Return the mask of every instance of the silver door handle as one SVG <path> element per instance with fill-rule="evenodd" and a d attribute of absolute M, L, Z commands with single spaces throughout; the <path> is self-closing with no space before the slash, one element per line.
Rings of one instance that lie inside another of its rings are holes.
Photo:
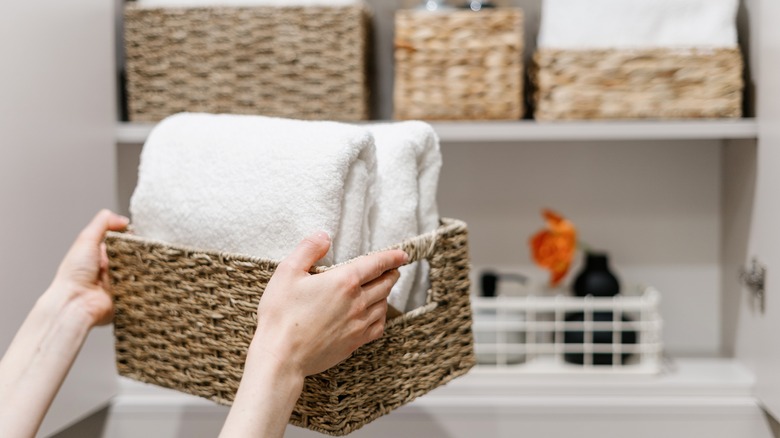
<path fill-rule="evenodd" d="M 742 283 L 751 293 L 754 300 L 758 302 L 759 309 L 763 314 L 765 307 L 765 286 L 766 266 L 758 261 L 756 258 L 753 258 L 749 268 L 741 268 L 739 274 L 740 283 Z"/>

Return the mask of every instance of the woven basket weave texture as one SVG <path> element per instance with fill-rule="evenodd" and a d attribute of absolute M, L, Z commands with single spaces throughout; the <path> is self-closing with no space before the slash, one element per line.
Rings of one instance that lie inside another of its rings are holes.
<path fill-rule="evenodd" d="M 395 70 L 394 111 L 396 119 L 461 120 L 517 119 L 523 116 L 523 15 L 520 9 L 500 8 L 476 13 L 469 11 L 450 11 L 438 13 L 416 10 L 400 10 L 395 13 Z"/>
<path fill-rule="evenodd" d="M 256 310 L 263 291 L 278 262 L 241 256 L 177 248 L 130 235 L 110 233 L 106 240 L 112 286 L 115 297 L 115 317 L 116 361 L 119 374 L 141 381 L 178 390 L 228 405 L 232 402 L 242 375 L 246 352 L 256 327 Z M 469 295 L 467 232 L 465 224 L 454 220 L 445 220 L 436 232 L 405 241 L 397 246 L 410 254 L 411 261 L 429 259 L 431 287 L 426 305 L 388 322 L 383 337 L 358 349 L 351 357 L 323 373 L 306 378 L 303 392 L 295 407 L 289 423 L 331 435 L 344 435 L 466 372 L 475 364 Z"/>
<path fill-rule="evenodd" d="M 156 122 L 172 114 L 185 111 L 219 113 L 256 114 L 304 119 L 363 120 L 369 117 L 367 66 L 367 42 L 370 20 L 365 6 L 360 3 L 348 6 L 161 8 L 144 8 L 129 2 L 125 8 L 125 37 L 128 113 L 131 121 Z"/>
<path fill-rule="evenodd" d="M 659 118 L 663 119 L 686 118 L 734 118 L 742 115 L 743 63 L 739 49 L 688 50 L 674 49 L 567 50 L 541 49 L 535 53 L 531 76 L 534 87 L 535 119 L 540 120 Z"/>

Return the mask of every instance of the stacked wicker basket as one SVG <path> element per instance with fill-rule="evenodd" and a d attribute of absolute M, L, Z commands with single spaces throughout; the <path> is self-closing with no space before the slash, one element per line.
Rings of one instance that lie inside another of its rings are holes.
<path fill-rule="evenodd" d="M 662 119 L 707 118 L 739 118 L 742 112 L 743 64 L 738 44 L 736 21 L 738 0 L 592 0 L 588 2 L 577 0 L 543 0 L 540 27 L 531 72 L 531 81 L 534 86 L 535 119 L 542 120 L 656 118 Z"/>
<path fill-rule="evenodd" d="M 246 7 L 143 7 L 130 2 L 125 9 L 125 38 L 128 114 L 130 121 L 154 122 L 174 113 L 185 111 L 220 113 L 257 114 L 304 119 L 360 120 L 369 118 L 368 85 L 367 79 L 369 16 L 365 5 L 357 2 L 346 6 Z"/>
<path fill-rule="evenodd" d="M 531 79 L 534 86 L 535 119 L 540 120 L 651 118 L 734 118 L 742 115 L 742 59 L 738 48 L 705 50 L 647 49 L 568 50 L 540 49 L 535 53 Z"/>
<path fill-rule="evenodd" d="M 424 10 L 404 10 L 396 12 L 394 112 L 397 119 L 460 120 L 518 119 L 523 116 L 523 43 L 522 10 L 503 8 L 476 13 L 469 10 L 457 10 L 432 13 Z"/>
<path fill-rule="evenodd" d="M 252 114 L 311 119 L 362 120 L 370 118 L 368 77 L 370 16 L 363 3 L 339 6 L 162 8 L 141 7 L 131 2 L 125 8 L 125 36 L 128 112 L 130 121 L 156 121 L 179 111 Z M 534 54 L 530 74 L 535 119 L 544 120 L 636 118 L 713 118 L 742 116 L 743 63 L 739 48 L 625 48 L 580 49 L 541 47 Z M 401 10 L 396 12 L 394 114 L 397 119 L 460 120 L 520 119 L 524 116 L 523 15 L 520 9 L 500 8 L 480 11 L 450 10 L 433 13 L 422 10 Z"/>
<path fill-rule="evenodd" d="M 597 49 L 541 47 L 534 54 L 530 74 L 533 91 L 534 117 L 539 120 L 650 118 L 733 118 L 742 115 L 743 64 L 739 47 L 697 47 L 601 48 Z M 405 10 L 396 12 L 394 108 L 397 119 L 459 120 L 518 119 L 523 116 L 523 11 L 507 8 L 478 11 L 448 10 L 433 13 L 423 10 Z"/>

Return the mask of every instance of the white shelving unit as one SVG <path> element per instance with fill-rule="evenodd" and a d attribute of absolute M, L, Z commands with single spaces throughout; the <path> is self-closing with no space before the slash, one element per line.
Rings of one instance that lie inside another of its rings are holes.
<path fill-rule="evenodd" d="M 623 140 L 708 140 L 731 139 L 755 139 L 757 135 L 757 125 L 754 119 L 666 121 L 604 121 L 582 122 L 552 122 L 542 123 L 530 120 L 499 122 L 436 122 L 432 123 L 442 142 L 449 143 L 487 143 L 549 141 L 590 141 Z M 117 144 L 143 144 L 154 126 L 154 123 L 139 123 L 119 122 L 116 129 Z"/>
<path fill-rule="evenodd" d="M 602 121 L 541 123 L 530 120 L 499 122 L 433 122 L 447 156 L 443 176 L 448 186 L 440 198 L 449 210 L 469 216 L 473 259 L 490 268 L 502 259 L 515 268 L 517 260 L 507 258 L 507 247 L 520 248 L 526 236 L 511 235 L 536 226 L 528 210 L 543 202 L 569 209 L 583 228 L 609 250 L 632 258 L 633 265 L 619 273 L 636 278 L 656 277 L 668 307 L 660 311 L 680 348 L 658 375 L 622 374 L 522 374 L 508 367 L 482 366 L 355 433 L 354 437 L 427 436 L 467 437 L 476 436 L 653 436 L 766 437 L 765 419 L 759 403 L 772 402 L 771 397 L 760 398 L 761 380 L 749 353 L 763 350 L 752 326 L 761 316 L 747 315 L 735 273 L 744 258 L 744 242 L 757 239 L 747 233 L 752 206 L 767 203 L 751 198 L 757 151 L 763 149 L 762 161 L 767 163 L 767 108 L 759 119 Z M 215 435 L 227 410 L 196 398 L 123 380 L 120 395 L 114 401 L 108 430 L 134 430 L 138 436 L 146 433 L 136 424 L 149 424 L 148 435 L 189 426 L 200 434 Z M 379 26 L 378 97 L 382 118 L 392 113 L 392 49 L 390 28 L 396 3 L 372 0 Z M 114 126 L 120 164 L 120 191 L 132 191 L 138 153 L 155 124 L 122 122 Z M 752 26 L 743 25 L 746 54 L 753 56 L 747 82 L 759 82 L 758 70 L 756 53 L 768 53 L 759 45 L 757 4 L 764 0 L 745 0 Z M 512 1 L 527 11 L 528 36 L 534 34 L 539 1 Z M 293 428 L 286 435 L 293 438 L 316 436 Z M 764 97 L 771 84 L 755 85 Z M 640 243 L 627 250 L 621 239 Z M 732 345 L 732 350 L 717 350 L 723 345 Z M 497 254 L 501 254 L 485 261 L 485 254 Z"/>
<path fill-rule="evenodd" d="M 541 375 L 519 374 L 507 369 L 478 366 L 466 375 L 443 386 L 414 402 L 419 405 L 445 404 L 450 396 L 463 398 L 462 403 L 468 403 L 467 397 L 588 397 L 611 396 L 646 398 L 655 397 L 750 397 L 754 382 L 753 376 L 738 362 L 732 359 L 681 359 L 673 362 L 674 372 L 667 372 L 658 376 L 614 375 Z M 124 396 L 117 404 L 124 407 L 158 404 L 173 405 L 182 404 L 207 407 L 214 404 L 204 399 L 171 390 L 158 388 L 122 377 L 120 382 Z"/>
<path fill-rule="evenodd" d="M 760 424 L 760 413 L 752 396 L 754 377 L 738 362 L 731 359 L 685 359 L 674 362 L 675 371 L 658 376 L 630 376 L 560 375 L 552 376 L 520 375 L 504 369 L 477 367 L 468 374 L 439 388 L 350 435 L 357 437 L 386 438 L 398 436 L 463 438 L 478 436 L 518 436 L 518 429 L 525 436 L 590 436 L 582 427 L 603 432 L 597 436 L 628 436 L 620 431 L 640 429 L 629 436 L 647 437 L 660 436 L 760 437 L 765 435 L 751 433 L 750 423 Z M 189 436 L 216 436 L 227 414 L 227 408 L 196 397 L 121 378 L 120 393 L 112 405 L 110 417 L 104 427 L 109 436 L 126 436 L 122 433 L 131 429 L 139 436 L 181 436 L 179 422 L 189 425 Z M 322 435 L 289 426 L 285 436 L 293 438 L 314 438 Z"/>
<path fill-rule="evenodd" d="M 751 374 L 738 362 L 728 359 L 676 359 L 664 365 L 660 375 L 624 374 L 583 376 L 562 374 L 548 375 L 533 373 L 519 373 L 514 370 L 479 365 L 467 378 L 459 379 L 436 393 L 441 397 L 426 397 L 420 400 L 421 404 L 444 403 L 449 396 L 485 396 L 489 394 L 498 394 L 526 396 L 537 395 L 620 396 L 704 397 L 709 395 L 727 397 L 731 396 L 748 397 L 752 390 Z M 722 144 L 721 140 L 747 140 L 747 145 L 757 138 L 758 130 L 756 120 L 738 119 L 667 121 L 654 120 L 638 121 L 538 122 L 530 120 L 499 122 L 432 122 L 445 148 L 449 145 L 498 144 L 511 144 L 519 146 L 529 143 L 624 141 L 629 142 L 646 141 L 652 142 L 709 140 L 714 144 Z M 121 122 L 116 125 L 116 143 L 121 146 L 137 146 L 143 144 L 156 124 Z M 129 391 L 128 405 L 135 405 L 137 396 L 146 401 L 153 400 L 158 389 L 147 387 L 143 390 L 131 383 L 122 390 Z M 118 406 L 125 406 L 123 397 Z M 169 400 L 183 401 L 175 397 Z"/>

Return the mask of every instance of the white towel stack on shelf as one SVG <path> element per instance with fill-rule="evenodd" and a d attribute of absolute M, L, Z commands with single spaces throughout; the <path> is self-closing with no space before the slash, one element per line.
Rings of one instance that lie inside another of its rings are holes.
<path fill-rule="evenodd" d="M 184 113 L 169 117 L 156 126 L 143 148 L 137 186 L 131 200 L 131 211 L 135 232 L 141 236 L 169 243 L 280 260 L 285 257 L 303 237 L 317 230 L 327 231 L 333 240 L 330 252 L 320 263 L 326 265 L 343 262 L 375 249 L 380 249 L 436 228 L 439 220 L 435 197 L 441 163 L 438 139 L 430 126 L 419 121 L 364 127 L 333 122 L 302 121 L 256 116 L 194 114 Z M 427 290 L 427 265 L 404 267 L 398 284 L 388 300 L 397 310 L 410 310 L 424 303 Z"/>
<path fill-rule="evenodd" d="M 538 44 L 538 48 L 567 49 L 633 48 L 702 48 L 737 47 L 736 19 L 738 0 L 543 0 Z"/>

